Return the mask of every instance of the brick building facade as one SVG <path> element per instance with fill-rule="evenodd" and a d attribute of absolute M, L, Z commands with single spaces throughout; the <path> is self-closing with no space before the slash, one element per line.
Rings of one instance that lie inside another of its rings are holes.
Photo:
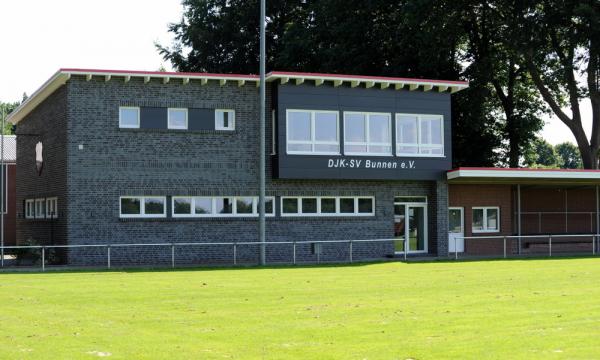
<path fill-rule="evenodd" d="M 258 193 L 259 123 L 258 78 L 251 75 L 188 74 L 62 69 L 9 118 L 17 126 L 19 162 L 17 168 L 17 243 L 86 245 L 91 244 L 250 242 L 258 241 L 257 197 Z M 354 243 L 353 259 L 369 259 L 396 256 L 399 249 L 393 238 L 410 237 L 410 254 L 444 256 L 448 253 L 448 187 L 444 177 L 451 164 L 450 117 L 450 93 L 466 87 L 466 83 L 410 79 L 357 77 L 321 74 L 271 73 L 267 79 L 267 194 L 273 213 L 267 216 L 267 241 L 390 239 L 379 243 Z M 167 247 L 113 248 L 113 263 L 169 263 L 172 254 Z M 177 258 L 179 263 L 231 262 L 231 246 L 177 247 Z M 297 248 L 298 261 L 345 261 L 349 257 L 347 244 L 326 244 L 318 251 L 308 243 Z M 106 259 L 105 248 L 81 248 L 60 252 L 57 261 L 72 264 L 102 264 Z M 290 262 L 291 244 L 267 246 L 267 261 Z M 257 262 L 258 246 L 241 244 L 236 250 L 239 262 Z M 430 136 L 414 147 L 408 140 L 413 124 Z M 39 172 L 35 165 L 39 143 L 43 166 Z M 425 152 L 406 156 L 402 151 Z M 364 129 L 366 141 L 358 139 Z M 320 136 L 336 137 L 320 141 Z"/>

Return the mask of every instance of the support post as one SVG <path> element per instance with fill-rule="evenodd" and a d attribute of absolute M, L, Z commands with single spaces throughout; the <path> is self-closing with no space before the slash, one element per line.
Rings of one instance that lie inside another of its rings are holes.
<path fill-rule="evenodd" d="M 175 268 L 175 243 L 171 244 L 171 258 L 172 268 Z"/>
<path fill-rule="evenodd" d="M 522 231 L 521 224 L 521 187 L 519 183 L 517 186 L 517 223 L 518 243 L 518 253 L 520 256 L 522 246 L 521 241 L 522 243 L 521 234 L 522 236 L 521 229 Z"/>
<path fill-rule="evenodd" d="M 506 258 L 507 256 L 507 239 L 505 235 L 503 238 L 503 257 Z"/>
<path fill-rule="evenodd" d="M 265 118 L 266 108 L 266 86 L 265 77 L 266 67 L 265 62 L 266 58 L 265 41 L 266 4 L 266 0 L 260 0 L 260 55 L 260 90 L 259 88 L 260 96 L 260 144 L 259 151 L 260 155 L 259 174 L 259 241 L 261 242 L 260 253 L 261 266 L 266 264 L 266 256 L 265 205 L 265 169 L 266 157 L 265 153 L 266 145 L 266 131 L 265 126 L 266 122 Z"/>
<path fill-rule="evenodd" d="M 296 265 L 296 241 L 293 241 L 293 264 Z"/>
<path fill-rule="evenodd" d="M 454 244 L 455 260 L 459 259 L 458 258 L 457 243 L 457 237 L 454 237 Z"/>
<path fill-rule="evenodd" d="M 233 245 L 233 264 L 236 265 L 237 265 L 237 243 L 234 242 Z M 264 263 L 263 264 L 264 266 Z"/>
<path fill-rule="evenodd" d="M 552 235 L 549 235 L 549 257 L 553 256 L 552 255 Z"/>
<path fill-rule="evenodd" d="M 407 254 L 408 250 L 406 240 L 406 238 L 405 238 L 401 241 L 403 241 L 404 253 L 404 259 L 406 262 L 407 258 Z"/>
<path fill-rule="evenodd" d="M 111 267 L 111 247 L 109 244 L 107 247 L 107 268 L 110 269 Z"/>
<path fill-rule="evenodd" d="M 353 242 L 351 239 L 349 242 L 349 260 L 351 264 L 353 261 Z"/>
<path fill-rule="evenodd" d="M 41 261 L 42 265 L 42 271 L 45 271 L 45 247 L 42 247 L 42 257 Z"/>

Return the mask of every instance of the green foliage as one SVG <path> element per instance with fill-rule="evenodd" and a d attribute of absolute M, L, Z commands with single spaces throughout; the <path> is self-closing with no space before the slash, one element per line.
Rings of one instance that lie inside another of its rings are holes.
<path fill-rule="evenodd" d="M 6 122 L 6 118 L 12 111 L 18 107 L 20 103 L 19 102 L 9 103 L 1 102 L 0 100 L 0 122 L 4 117 L 5 122 L 5 126 L 3 130 L 0 129 L 5 135 L 9 135 L 13 134 L 12 128 L 12 124 Z"/>
<path fill-rule="evenodd" d="M 581 156 L 577 147 L 577 146 L 572 143 L 568 142 L 564 142 L 555 146 L 555 150 L 560 158 L 559 167 L 565 169 L 575 169 L 582 168 L 582 163 Z"/>
<path fill-rule="evenodd" d="M 559 168 L 562 160 L 554 147 L 544 139 L 537 138 L 533 143 L 530 149 L 526 152 L 525 157 L 525 163 L 528 167 L 535 168 Z"/>

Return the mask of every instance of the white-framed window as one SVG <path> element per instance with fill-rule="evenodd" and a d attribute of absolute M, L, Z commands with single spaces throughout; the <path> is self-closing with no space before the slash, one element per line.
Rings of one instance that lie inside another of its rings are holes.
<path fill-rule="evenodd" d="M 210 197 L 178 196 L 172 196 L 172 217 L 249 217 L 258 216 L 258 197 L 248 196 L 226 196 Z M 265 197 L 265 215 L 270 216 L 275 216 L 274 205 L 274 197 Z"/>
<path fill-rule="evenodd" d="M 403 114 L 396 114 L 396 156 L 419 156 L 444 157 L 444 132 L 443 115 Z"/>
<path fill-rule="evenodd" d="M 188 129 L 188 109 L 184 108 L 168 108 L 168 129 Z"/>
<path fill-rule="evenodd" d="M 310 154 L 337 155 L 340 153 L 339 118 L 339 111 L 313 110 L 292 110 L 288 109 L 286 112 L 286 145 L 288 154 Z"/>
<path fill-rule="evenodd" d="M 140 107 L 122 106 L 119 109 L 119 128 L 140 128 Z"/>
<path fill-rule="evenodd" d="M 371 196 L 333 197 L 328 196 L 310 197 L 293 197 L 285 196 L 281 198 L 281 216 L 374 216 L 374 212 L 375 198 Z"/>
<path fill-rule="evenodd" d="M 344 153 L 347 155 L 374 155 L 387 156 L 392 155 L 391 113 L 349 112 L 344 112 Z"/>
<path fill-rule="evenodd" d="M 25 218 L 27 219 L 31 219 L 35 218 L 35 203 L 33 199 L 29 199 L 25 200 Z"/>
<path fill-rule="evenodd" d="M 235 129 L 235 111 L 230 109 L 215 109 L 215 130 L 227 130 L 231 131 Z"/>
<path fill-rule="evenodd" d="M 58 216 L 57 204 L 57 200 L 56 196 L 51 198 L 46 198 L 46 218 L 53 219 L 57 218 Z"/>
<path fill-rule="evenodd" d="M 45 204 L 45 199 L 41 198 L 43 199 L 35 199 L 35 218 L 38 219 L 45 218 L 46 213 L 45 208 L 46 202 Z"/>
<path fill-rule="evenodd" d="M 500 231 L 500 207 L 472 207 L 472 233 L 496 232 Z"/>
<path fill-rule="evenodd" d="M 162 196 L 120 196 L 120 218 L 159 218 L 166 217 L 166 197 Z"/>

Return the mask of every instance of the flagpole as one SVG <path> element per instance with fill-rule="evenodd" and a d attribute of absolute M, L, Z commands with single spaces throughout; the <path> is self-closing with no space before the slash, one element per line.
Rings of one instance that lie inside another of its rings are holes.
<path fill-rule="evenodd" d="M 266 10 L 266 0 L 261 0 L 260 5 L 260 33 L 259 37 L 260 47 L 260 131 L 260 140 L 259 189 L 259 228 L 260 254 L 260 261 L 261 265 L 266 265 L 266 251 L 265 196 L 265 168 L 266 159 L 265 150 L 266 146 L 265 113 L 266 90 L 265 75 L 265 59 L 266 55 L 265 44 L 265 32 Z"/>

